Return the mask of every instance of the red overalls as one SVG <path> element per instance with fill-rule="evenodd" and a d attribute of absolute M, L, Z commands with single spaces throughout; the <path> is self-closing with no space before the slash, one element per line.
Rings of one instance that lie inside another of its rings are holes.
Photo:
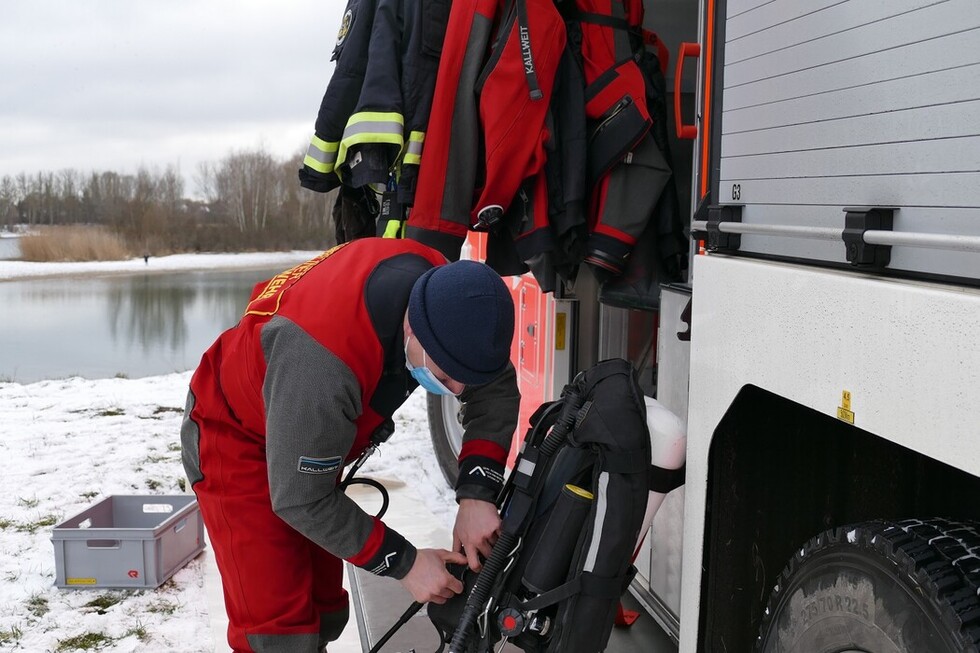
<path fill-rule="evenodd" d="M 384 367 L 385 354 L 364 302 L 365 283 L 379 261 L 408 252 L 436 266 L 446 261 L 436 252 L 414 241 L 373 239 L 343 245 L 274 278 L 258 288 L 239 324 L 221 335 L 204 356 L 192 379 L 185 428 L 198 434 L 199 477 L 192 480 L 221 573 L 229 624 L 228 639 L 235 651 L 271 650 L 310 651 L 339 635 L 347 618 L 347 593 L 342 587 L 342 562 L 286 523 L 273 511 L 267 457 L 266 416 L 263 393 L 267 362 L 262 342 L 263 329 L 277 315 L 290 321 L 352 371 L 360 390 L 361 415 L 354 420 L 356 435 L 345 460 L 354 460 L 368 444 L 370 436 L 388 415 L 380 415 L 370 406 Z M 360 551 L 346 559 L 363 566 L 377 553 L 386 537 L 385 525 L 377 519 Z M 185 468 L 194 443 L 182 432 L 185 448 Z"/>

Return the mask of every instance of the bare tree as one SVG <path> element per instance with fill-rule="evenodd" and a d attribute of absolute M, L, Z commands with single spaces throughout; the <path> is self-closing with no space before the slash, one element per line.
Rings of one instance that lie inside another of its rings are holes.
<path fill-rule="evenodd" d="M 79 174 L 75 169 L 64 169 L 59 171 L 57 180 L 59 209 L 58 221 L 64 223 L 77 223 L 85 221 L 81 204 Z"/>
<path fill-rule="evenodd" d="M 260 150 L 254 150 L 233 153 L 224 158 L 218 166 L 210 168 L 206 176 L 209 197 L 212 197 L 226 209 L 231 220 L 241 232 L 261 231 L 266 228 L 276 197 L 276 161 L 267 153 Z"/>
<path fill-rule="evenodd" d="M 169 166 L 162 170 L 143 166 L 133 176 L 109 170 L 82 174 L 73 169 L 17 175 L 0 180 L 0 224 L 22 222 L 34 226 L 40 224 L 83 223 L 105 225 L 145 251 L 170 251 L 328 245 L 333 230 L 330 225 L 333 197 L 300 189 L 295 172 L 301 166 L 302 152 L 283 162 L 260 148 L 230 153 L 219 161 L 199 164 L 194 180 L 205 202 L 184 198 L 184 181 L 177 166 Z"/>
<path fill-rule="evenodd" d="M 165 210 L 168 214 L 172 215 L 177 213 L 184 196 L 184 182 L 176 166 L 171 165 L 167 167 L 158 180 L 159 198 Z"/>
<path fill-rule="evenodd" d="M 18 200 L 18 195 L 17 186 L 13 178 L 6 174 L 0 181 L 0 224 L 4 225 L 9 229 L 17 220 L 17 212 L 16 207 Z"/>
<path fill-rule="evenodd" d="M 34 195 L 32 182 L 30 177 L 26 173 L 22 172 L 16 176 L 17 191 L 19 196 L 18 209 L 20 221 L 30 226 L 34 226 L 36 224 L 38 212 L 37 205 L 37 199 Z"/>

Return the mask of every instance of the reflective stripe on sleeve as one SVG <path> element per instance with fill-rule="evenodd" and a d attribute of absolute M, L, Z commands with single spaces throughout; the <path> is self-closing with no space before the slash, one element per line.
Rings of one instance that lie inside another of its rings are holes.
<path fill-rule="evenodd" d="M 420 165 L 425 132 L 412 131 L 409 136 L 409 140 L 403 161 L 405 164 Z"/>
<path fill-rule="evenodd" d="M 404 118 L 400 113 L 361 112 L 352 115 L 348 121 L 339 148 L 336 161 L 337 166 L 342 165 L 346 159 L 347 150 L 352 146 L 365 143 L 374 143 L 389 144 L 401 148 L 404 143 Z"/>
<path fill-rule="evenodd" d="M 314 170 L 324 174 L 328 174 L 334 171 L 339 146 L 339 142 L 327 142 L 314 135 L 312 138 L 305 157 L 303 163 Z"/>

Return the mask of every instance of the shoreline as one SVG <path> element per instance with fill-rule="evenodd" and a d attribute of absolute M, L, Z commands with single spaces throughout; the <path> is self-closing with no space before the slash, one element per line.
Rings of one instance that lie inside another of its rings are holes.
<path fill-rule="evenodd" d="M 321 254 L 320 250 L 293 250 L 286 252 L 252 252 L 231 254 L 223 253 L 179 254 L 151 258 L 145 263 L 142 257 L 118 261 L 68 262 L 30 262 L 14 260 L 0 260 L 0 282 L 27 281 L 75 276 L 94 277 L 128 275 L 140 273 L 149 274 L 219 270 L 245 270 L 279 266 L 285 269 Z"/>

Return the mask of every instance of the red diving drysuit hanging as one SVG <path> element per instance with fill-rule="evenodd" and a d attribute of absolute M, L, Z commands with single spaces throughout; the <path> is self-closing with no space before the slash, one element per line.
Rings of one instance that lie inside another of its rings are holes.
<path fill-rule="evenodd" d="M 544 147 L 549 135 L 545 125 L 557 68 L 565 43 L 564 23 L 552 0 L 509 0 L 502 11 L 498 0 L 453 3 L 437 81 L 414 207 L 409 216 L 407 235 L 441 250 L 448 258 L 456 258 L 469 227 L 488 228 L 498 223 L 525 181 L 541 173 L 546 159 Z"/>

